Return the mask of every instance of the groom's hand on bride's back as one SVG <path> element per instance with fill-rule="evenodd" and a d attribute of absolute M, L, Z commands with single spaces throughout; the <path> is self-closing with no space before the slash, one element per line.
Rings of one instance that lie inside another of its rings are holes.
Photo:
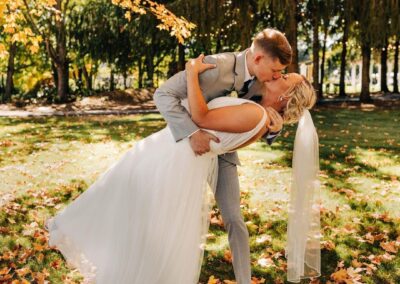
<path fill-rule="evenodd" d="M 210 151 L 210 140 L 212 140 L 218 143 L 220 142 L 218 138 L 210 133 L 202 130 L 199 130 L 189 137 L 190 145 L 196 156 L 201 155 Z"/>

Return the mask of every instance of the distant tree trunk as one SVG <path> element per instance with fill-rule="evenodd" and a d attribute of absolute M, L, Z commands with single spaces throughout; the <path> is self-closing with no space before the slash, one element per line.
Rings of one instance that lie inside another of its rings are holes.
<path fill-rule="evenodd" d="M 154 67 L 153 56 L 151 51 L 148 51 L 146 57 L 146 67 L 147 79 L 146 86 L 149 87 L 153 87 L 154 85 Z"/>
<path fill-rule="evenodd" d="M 89 75 L 85 65 L 83 64 L 82 70 L 83 74 L 83 76 L 85 79 L 86 88 L 90 91 L 92 90 L 92 77 L 90 73 Z"/>
<path fill-rule="evenodd" d="M 185 46 L 181 44 L 179 44 L 178 47 L 178 71 L 181 71 L 185 69 Z"/>
<path fill-rule="evenodd" d="M 319 89 L 319 51 L 320 47 L 319 38 L 319 18 L 318 13 L 313 12 L 313 18 L 312 16 L 313 31 L 313 86 L 316 91 L 320 90 Z M 322 99 L 322 94 L 318 92 L 317 93 L 318 99 Z"/>
<path fill-rule="evenodd" d="M 346 64 L 347 44 L 348 39 L 348 35 L 349 29 L 347 20 L 345 20 L 344 23 L 343 28 L 342 47 L 341 57 L 340 70 L 340 77 L 339 92 L 339 96 L 341 97 L 345 97 L 346 95 L 345 88 L 345 84 Z"/>
<path fill-rule="evenodd" d="M 240 43 L 242 49 L 243 49 L 249 46 L 250 42 L 251 34 L 250 34 L 252 30 L 251 27 L 250 7 L 251 7 L 248 2 L 249 1 L 239 1 L 240 17 L 241 32 Z"/>
<path fill-rule="evenodd" d="M 79 68 L 78 69 L 78 73 L 76 79 L 76 84 L 80 90 L 81 88 L 82 90 L 83 84 L 83 68 L 81 67 Z"/>
<path fill-rule="evenodd" d="M 400 46 L 399 39 L 399 35 L 397 35 L 397 39 L 395 44 L 395 48 L 394 65 L 394 79 L 393 77 L 394 82 L 393 93 L 399 93 L 398 78 L 397 80 L 399 68 L 399 44 Z"/>
<path fill-rule="evenodd" d="M 0 76 L 1 80 L 0 83 L 1 81 L 0 85 L 0 89 L 4 89 L 5 87 L 4 76 L 2 73 Z"/>
<path fill-rule="evenodd" d="M 297 1 L 299 0 L 290 0 L 289 10 L 288 17 L 286 17 L 286 21 L 285 30 L 287 38 L 290 44 L 291 44 L 293 55 L 291 64 L 288 67 L 288 72 L 294 72 L 298 73 L 299 71 L 298 59 L 297 38 L 297 19 L 298 15 Z"/>
<path fill-rule="evenodd" d="M 68 93 L 69 85 L 68 87 L 69 72 L 69 68 L 68 63 L 64 62 L 62 62 L 56 66 L 57 72 L 57 80 L 58 78 L 57 85 L 57 95 L 61 103 L 62 102 L 66 102 L 68 99 Z"/>
<path fill-rule="evenodd" d="M 110 73 L 110 85 L 109 89 L 110 91 L 114 91 L 115 90 L 114 77 L 114 69 L 111 63 L 110 68 L 111 68 Z"/>
<path fill-rule="evenodd" d="M 11 101 L 11 97 L 14 85 L 13 82 L 13 78 L 15 70 L 15 57 L 17 50 L 17 46 L 16 42 L 12 42 L 10 46 L 7 70 L 7 76 L 5 90 L 5 94 L 3 98 L 3 103 Z"/>
<path fill-rule="evenodd" d="M 55 26 L 57 30 L 56 55 L 54 56 L 57 70 L 58 81 L 57 82 L 57 96 L 61 102 L 65 102 L 68 100 L 69 86 L 68 82 L 69 80 L 69 61 L 67 55 L 67 51 L 66 40 L 67 32 L 65 24 L 65 20 L 62 18 L 55 21 Z M 58 11 L 62 11 L 62 0 L 57 0 L 55 6 Z M 49 41 L 48 43 L 49 47 L 50 45 Z"/>
<path fill-rule="evenodd" d="M 139 56 L 138 61 L 138 88 L 143 88 L 143 65 L 141 56 Z"/>
<path fill-rule="evenodd" d="M 323 95 L 323 86 L 324 82 L 325 66 L 326 52 L 326 48 L 328 32 L 328 26 L 326 25 L 324 25 L 324 37 L 322 54 L 321 67 L 321 73 L 320 71 L 321 76 L 320 80 L 319 89 L 320 96 L 322 99 Z"/>
<path fill-rule="evenodd" d="M 388 42 L 386 38 L 385 43 L 385 45 L 382 50 L 381 53 L 381 91 L 385 93 L 389 91 L 388 89 L 387 82 L 387 54 Z"/>
<path fill-rule="evenodd" d="M 127 75 L 128 77 L 127 72 L 125 69 L 123 72 L 123 80 L 124 90 L 128 89 L 127 88 Z"/>
<path fill-rule="evenodd" d="M 216 48 L 215 53 L 220 53 L 222 47 L 221 40 L 221 35 L 219 35 L 221 34 L 217 35 L 216 42 Z"/>
<path fill-rule="evenodd" d="M 54 66 L 54 62 L 51 62 L 52 73 L 53 77 L 54 85 L 57 86 L 58 78 L 57 69 L 55 65 Z"/>
<path fill-rule="evenodd" d="M 361 88 L 360 101 L 364 103 L 370 102 L 372 101 L 370 95 L 369 89 L 370 81 L 369 71 L 370 67 L 371 52 L 369 43 L 364 42 L 362 45 L 362 84 Z"/>
<path fill-rule="evenodd" d="M 274 4 L 274 1 L 270 1 L 270 5 L 269 9 L 270 13 L 270 20 L 269 18 L 271 25 L 271 27 L 275 27 L 276 26 L 275 21 L 274 7 L 273 2 Z"/>

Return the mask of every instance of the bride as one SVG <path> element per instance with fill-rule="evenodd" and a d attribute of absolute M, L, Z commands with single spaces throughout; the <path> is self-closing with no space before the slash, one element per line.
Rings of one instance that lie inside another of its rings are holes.
<path fill-rule="evenodd" d="M 218 170 L 217 155 L 232 151 L 254 142 L 267 132 L 273 122 L 279 119 L 278 111 L 282 113 L 284 123 L 292 123 L 300 120 L 303 135 L 296 134 L 295 151 L 299 140 L 301 155 L 307 155 L 309 148 L 315 153 L 315 129 L 308 111 L 315 103 L 315 94 L 309 82 L 303 77 L 293 72 L 279 79 L 265 84 L 265 90 L 278 87 L 287 91 L 277 99 L 264 96 L 260 104 L 244 99 L 232 97 L 219 97 L 206 104 L 200 90 L 198 75 L 213 66 L 202 62 L 203 55 L 186 63 L 188 90 L 188 99 L 182 100 L 182 105 L 191 113 L 193 121 L 200 127 L 218 137 L 219 142 L 210 141 L 210 151 L 200 156 L 195 156 L 187 138 L 176 143 L 168 126 L 138 142 L 110 167 L 84 192 L 54 216 L 46 221 L 46 228 L 49 232 L 49 244 L 61 252 L 70 266 L 77 268 L 84 277 L 84 283 L 159 284 L 185 284 L 198 283 L 209 222 L 210 201 L 208 191 L 214 192 Z M 287 252 L 288 260 L 288 276 L 291 272 L 297 277 L 308 277 L 304 267 L 312 267 L 313 273 L 308 275 L 314 276 L 319 273 L 319 250 L 308 241 L 307 235 L 318 229 L 317 224 L 306 226 L 314 220 L 310 205 L 303 198 L 307 192 L 312 193 L 308 185 L 303 193 L 297 188 L 298 197 L 292 195 L 292 209 L 303 210 L 306 214 L 295 211 L 289 214 L 288 234 L 296 235 L 296 239 L 288 238 Z"/>

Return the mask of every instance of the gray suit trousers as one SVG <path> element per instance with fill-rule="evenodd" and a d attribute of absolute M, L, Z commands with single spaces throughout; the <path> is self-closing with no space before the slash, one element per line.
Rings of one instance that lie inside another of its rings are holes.
<path fill-rule="evenodd" d="M 224 159 L 220 155 L 218 158 L 219 168 L 217 186 L 215 196 L 217 205 L 221 212 L 224 226 L 228 233 L 229 244 L 232 254 L 234 271 L 236 282 L 239 284 L 251 284 L 250 254 L 249 241 L 249 234 L 242 215 L 240 207 L 240 192 L 238 175 L 237 170 L 237 165 Z"/>

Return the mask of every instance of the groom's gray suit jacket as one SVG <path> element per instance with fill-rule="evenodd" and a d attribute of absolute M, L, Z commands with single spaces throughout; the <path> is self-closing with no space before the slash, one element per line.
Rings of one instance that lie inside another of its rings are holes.
<path fill-rule="evenodd" d="M 239 52 L 231 52 L 209 55 L 204 58 L 204 62 L 209 63 L 216 64 L 217 67 L 206 71 L 199 75 L 200 86 L 204 97 L 207 102 L 215 98 L 228 95 L 234 90 L 238 91 L 243 87 L 245 74 L 245 58 L 246 50 Z M 155 103 L 158 109 L 167 122 L 170 129 L 174 137 L 177 142 L 191 134 L 199 128 L 191 119 L 190 113 L 181 105 L 180 101 L 187 97 L 187 88 L 186 71 L 184 70 L 179 72 L 170 78 L 155 91 L 154 96 Z M 261 94 L 261 84 L 256 80 L 247 93 L 243 98 L 250 98 L 255 94 Z M 236 152 L 223 154 L 218 156 L 230 162 L 239 165 L 241 165 Z M 263 137 L 269 145 L 279 135 L 280 131 L 273 133 L 268 133 Z"/>

